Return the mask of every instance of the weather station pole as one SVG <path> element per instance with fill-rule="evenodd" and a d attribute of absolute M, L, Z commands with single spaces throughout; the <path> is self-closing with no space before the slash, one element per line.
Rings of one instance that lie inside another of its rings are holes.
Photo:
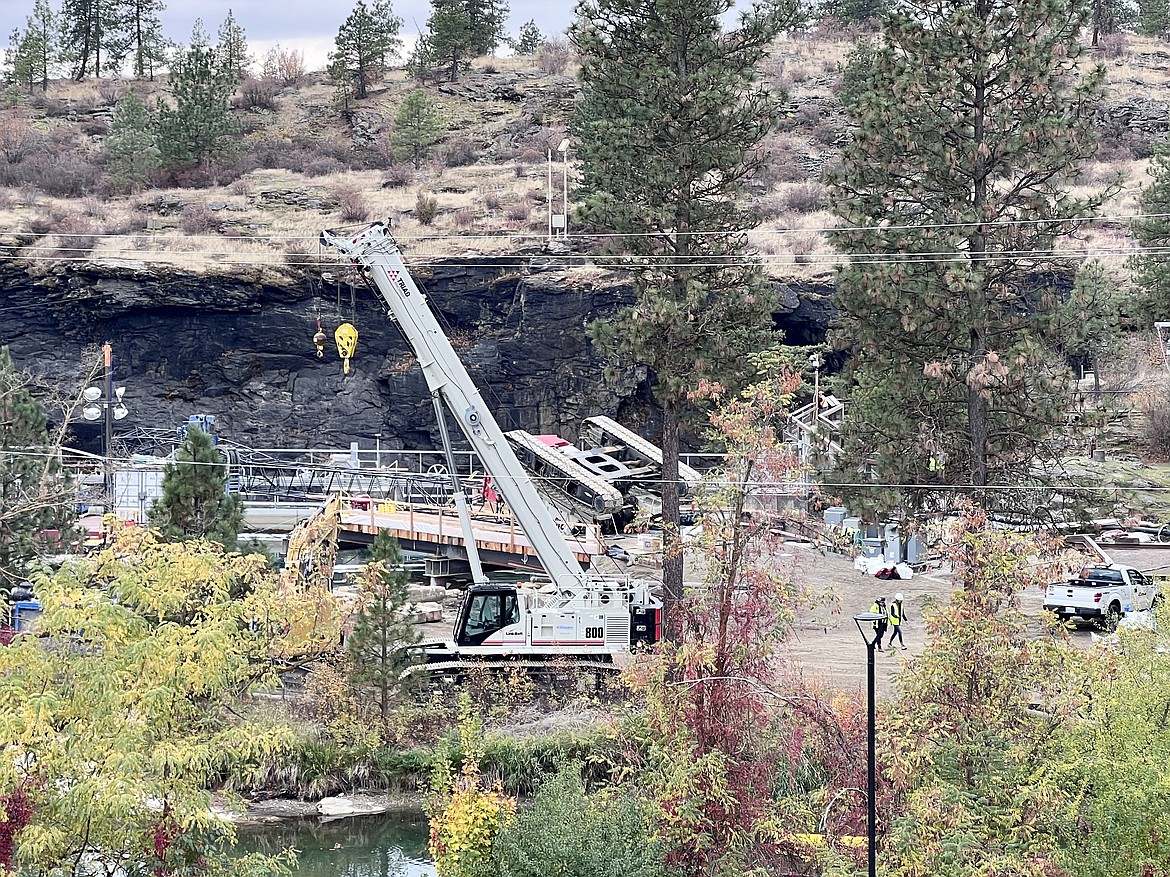
<path fill-rule="evenodd" d="M 871 612 L 866 612 L 852 616 L 867 647 L 867 684 L 868 706 L 867 743 L 867 760 L 868 764 L 867 783 L 868 873 L 869 877 L 876 877 L 876 747 L 875 736 L 876 714 L 875 689 L 875 650 L 878 634 L 873 624 L 884 619 L 884 615 Z"/>

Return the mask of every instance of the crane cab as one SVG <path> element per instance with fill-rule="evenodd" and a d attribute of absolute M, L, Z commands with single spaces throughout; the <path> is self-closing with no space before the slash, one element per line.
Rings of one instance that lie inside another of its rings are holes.
<path fill-rule="evenodd" d="M 498 584 L 479 584 L 468 588 L 456 619 L 453 637 L 456 646 L 483 655 L 568 655 L 581 654 L 607 656 L 641 646 L 651 646 L 661 638 L 661 603 L 656 600 L 638 600 L 627 588 L 589 589 L 570 599 L 535 588 Z"/>
<path fill-rule="evenodd" d="M 482 646 L 490 637 L 495 645 L 515 644 L 523 646 L 525 639 L 521 599 L 516 587 L 505 585 L 475 585 L 468 589 L 456 620 L 453 640 L 460 646 Z"/>

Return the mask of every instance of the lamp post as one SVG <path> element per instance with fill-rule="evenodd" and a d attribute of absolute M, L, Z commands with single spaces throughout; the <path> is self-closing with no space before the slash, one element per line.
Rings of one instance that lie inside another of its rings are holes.
<path fill-rule="evenodd" d="M 868 877 L 876 877 L 876 758 L 875 725 L 876 712 L 875 701 L 875 651 L 877 636 L 874 623 L 883 619 L 883 615 L 871 612 L 865 612 L 852 616 L 867 647 L 867 685 L 868 701 L 867 750 L 868 772 L 867 776 L 868 832 Z"/>
<path fill-rule="evenodd" d="M 125 387 L 114 388 L 112 348 L 109 343 L 105 343 L 102 348 L 104 360 L 104 389 L 97 386 L 86 387 L 81 395 L 85 403 L 82 409 L 82 417 L 89 422 L 104 418 L 102 447 L 104 492 L 108 504 L 107 513 L 113 510 L 114 492 L 111 453 L 114 421 L 120 420 L 127 416 L 129 410 L 123 402 Z"/>

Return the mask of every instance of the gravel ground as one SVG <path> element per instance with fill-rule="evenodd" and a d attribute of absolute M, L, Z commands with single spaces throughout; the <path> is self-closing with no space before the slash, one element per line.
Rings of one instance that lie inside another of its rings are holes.
<path fill-rule="evenodd" d="M 881 581 L 856 570 L 850 557 L 820 551 L 805 543 L 790 543 L 783 548 L 778 559 L 781 571 L 806 591 L 805 606 L 799 612 L 791 634 L 782 648 L 782 656 L 804 679 L 847 692 L 865 691 L 866 650 L 852 615 L 868 611 L 876 595 L 902 592 L 908 617 L 902 628 L 907 650 L 877 654 L 875 683 L 879 698 L 892 695 L 894 675 L 906 660 L 922 653 L 926 641 L 922 616 L 923 605 L 946 603 L 954 587 L 945 569 L 929 571 L 907 580 Z M 418 626 L 425 639 L 449 640 L 454 616 L 459 603 L 458 592 L 453 591 L 444 605 L 444 621 Z M 661 572 L 652 566 L 617 564 L 607 559 L 600 559 L 598 572 L 654 578 Z M 1044 595 L 1036 588 L 1022 595 L 1024 613 L 1039 616 Z M 1090 629 L 1082 627 L 1072 634 L 1076 644 L 1089 647 Z M 696 564 L 688 562 L 687 581 L 697 581 L 701 573 Z"/>

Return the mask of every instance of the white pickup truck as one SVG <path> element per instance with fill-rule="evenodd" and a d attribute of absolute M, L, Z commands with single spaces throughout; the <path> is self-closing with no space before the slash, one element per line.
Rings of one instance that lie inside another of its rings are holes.
<path fill-rule="evenodd" d="M 1078 576 L 1065 582 L 1048 585 L 1045 594 L 1044 609 L 1054 612 L 1061 620 L 1080 619 L 1095 621 L 1102 628 L 1113 630 L 1123 615 L 1130 612 L 1148 610 L 1161 598 L 1159 585 L 1152 579 L 1134 568 L 1116 565 L 1083 567 Z"/>

